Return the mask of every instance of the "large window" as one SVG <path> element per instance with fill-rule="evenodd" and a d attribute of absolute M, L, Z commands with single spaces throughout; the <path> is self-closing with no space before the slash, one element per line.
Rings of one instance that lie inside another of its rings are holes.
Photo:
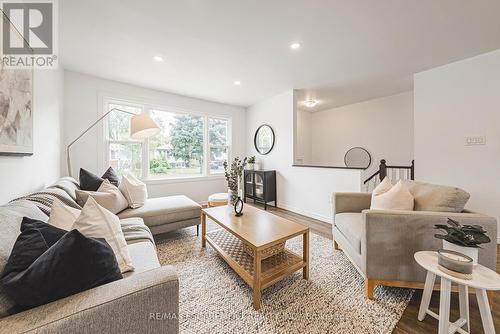
<path fill-rule="evenodd" d="M 107 123 L 107 158 L 110 166 L 116 169 L 119 174 L 129 171 L 140 177 L 147 179 L 159 179 L 179 177 L 201 176 L 219 174 L 223 173 L 223 163 L 228 160 L 230 152 L 230 123 L 228 119 L 167 110 L 145 106 L 106 101 L 104 107 L 108 110 L 116 108 L 135 113 L 146 112 L 159 125 L 161 132 L 157 135 L 143 141 L 137 141 L 130 139 L 130 115 L 116 111 L 109 115 Z"/>
<path fill-rule="evenodd" d="M 220 173 L 224 172 L 223 163 L 228 160 L 228 153 L 229 149 L 228 142 L 228 121 L 225 119 L 213 118 L 209 118 L 208 123 L 209 156 L 209 169 L 210 173 Z"/>
<path fill-rule="evenodd" d="M 142 176 L 142 160 L 143 142 L 130 139 L 130 115 L 117 111 L 113 111 L 108 118 L 108 156 L 109 166 L 111 166 L 121 175 L 125 170 L 130 171 L 137 176 Z M 109 110 L 115 108 L 134 113 L 142 113 L 142 108 L 138 107 L 109 103 L 107 106 Z"/>

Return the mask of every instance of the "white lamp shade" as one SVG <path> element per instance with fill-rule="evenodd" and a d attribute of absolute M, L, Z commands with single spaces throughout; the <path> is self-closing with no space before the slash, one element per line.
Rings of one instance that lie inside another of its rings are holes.
<path fill-rule="evenodd" d="M 143 139 L 148 138 L 157 134 L 160 133 L 160 129 L 158 125 L 146 114 L 142 113 L 142 114 L 131 116 L 131 138 L 140 140 Z"/>

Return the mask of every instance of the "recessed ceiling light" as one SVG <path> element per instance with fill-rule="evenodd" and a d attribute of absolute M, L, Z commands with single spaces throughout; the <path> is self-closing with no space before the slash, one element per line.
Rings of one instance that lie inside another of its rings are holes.
<path fill-rule="evenodd" d="M 315 107 L 319 102 L 316 100 L 307 100 L 303 102 L 303 103 L 306 107 L 311 108 Z"/>
<path fill-rule="evenodd" d="M 233 85 L 240 86 L 241 85 L 241 81 L 237 80 L 236 79 L 233 83 L 235 84 Z"/>
<path fill-rule="evenodd" d="M 293 42 L 295 43 L 290 44 L 290 48 L 293 50 L 296 50 L 300 48 L 301 46 L 301 44 L 297 42 Z"/>
<path fill-rule="evenodd" d="M 157 55 L 153 57 L 153 60 L 157 62 L 162 62 L 165 60 L 160 56 Z"/>

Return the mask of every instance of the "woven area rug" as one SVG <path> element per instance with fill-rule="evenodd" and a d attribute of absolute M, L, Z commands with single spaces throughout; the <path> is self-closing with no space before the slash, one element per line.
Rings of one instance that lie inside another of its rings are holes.
<path fill-rule="evenodd" d="M 255 311 L 252 306 L 252 291 L 209 245 L 203 251 L 200 237 L 196 237 L 194 227 L 172 233 L 157 241 L 158 255 L 162 265 L 174 265 L 178 273 L 180 284 L 180 333 L 379 333 L 391 333 L 409 302 L 414 290 L 383 287 L 376 287 L 374 300 L 367 300 L 364 296 L 364 281 L 342 252 L 333 250 L 332 241 L 311 233 L 310 248 L 310 277 L 308 281 L 302 279 L 302 271 L 297 272 L 263 291 L 261 311 Z M 287 242 L 287 248 L 301 255 L 302 239 L 298 237 Z M 207 230 L 212 230 L 216 228 L 213 224 Z"/>

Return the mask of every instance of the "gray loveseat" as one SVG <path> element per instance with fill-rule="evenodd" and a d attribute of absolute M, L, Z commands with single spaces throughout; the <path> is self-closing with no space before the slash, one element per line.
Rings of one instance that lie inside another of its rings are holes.
<path fill-rule="evenodd" d="M 492 242 L 483 246 L 479 251 L 479 263 L 495 270 L 497 254 L 497 222 L 495 218 L 481 214 L 468 212 L 393 211 L 370 210 L 371 198 L 371 193 L 333 193 L 333 225 L 334 247 L 342 250 L 365 279 L 365 289 L 367 298 L 373 298 L 373 289 L 377 285 L 417 288 L 422 288 L 425 280 L 425 271 L 414 261 L 414 252 L 425 250 L 437 250 L 442 248 L 442 241 L 433 236 L 439 232 L 434 229 L 434 224 L 446 224 L 448 217 L 456 220 L 464 224 L 474 224 L 483 226 Z"/>
<path fill-rule="evenodd" d="M 44 333 L 178 333 L 179 329 L 178 315 L 179 309 L 179 282 L 174 268 L 170 266 L 160 266 L 152 234 L 141 218 L 131 217 L 120 220 L 132 259 L 135 271 L 124 274 L 124 278 L 47 304 L 17 313 L 13 303 L 0 287 L 0 331 L 7 333 L 23 333 L 27 332 Z M 31 195 L 24 199 L 17 200 L 0 207 L 0 271 L 3 270 L 19 232 L 21 220 L 23 216 L 46 221 L 52 199 L 57 198 L 70 205 L 76 206 L 74 192 L 77 186 L 74 180 L 65 178 L 43 191 Z M 187 216 L 176 216 L 183 218 Z"/>

